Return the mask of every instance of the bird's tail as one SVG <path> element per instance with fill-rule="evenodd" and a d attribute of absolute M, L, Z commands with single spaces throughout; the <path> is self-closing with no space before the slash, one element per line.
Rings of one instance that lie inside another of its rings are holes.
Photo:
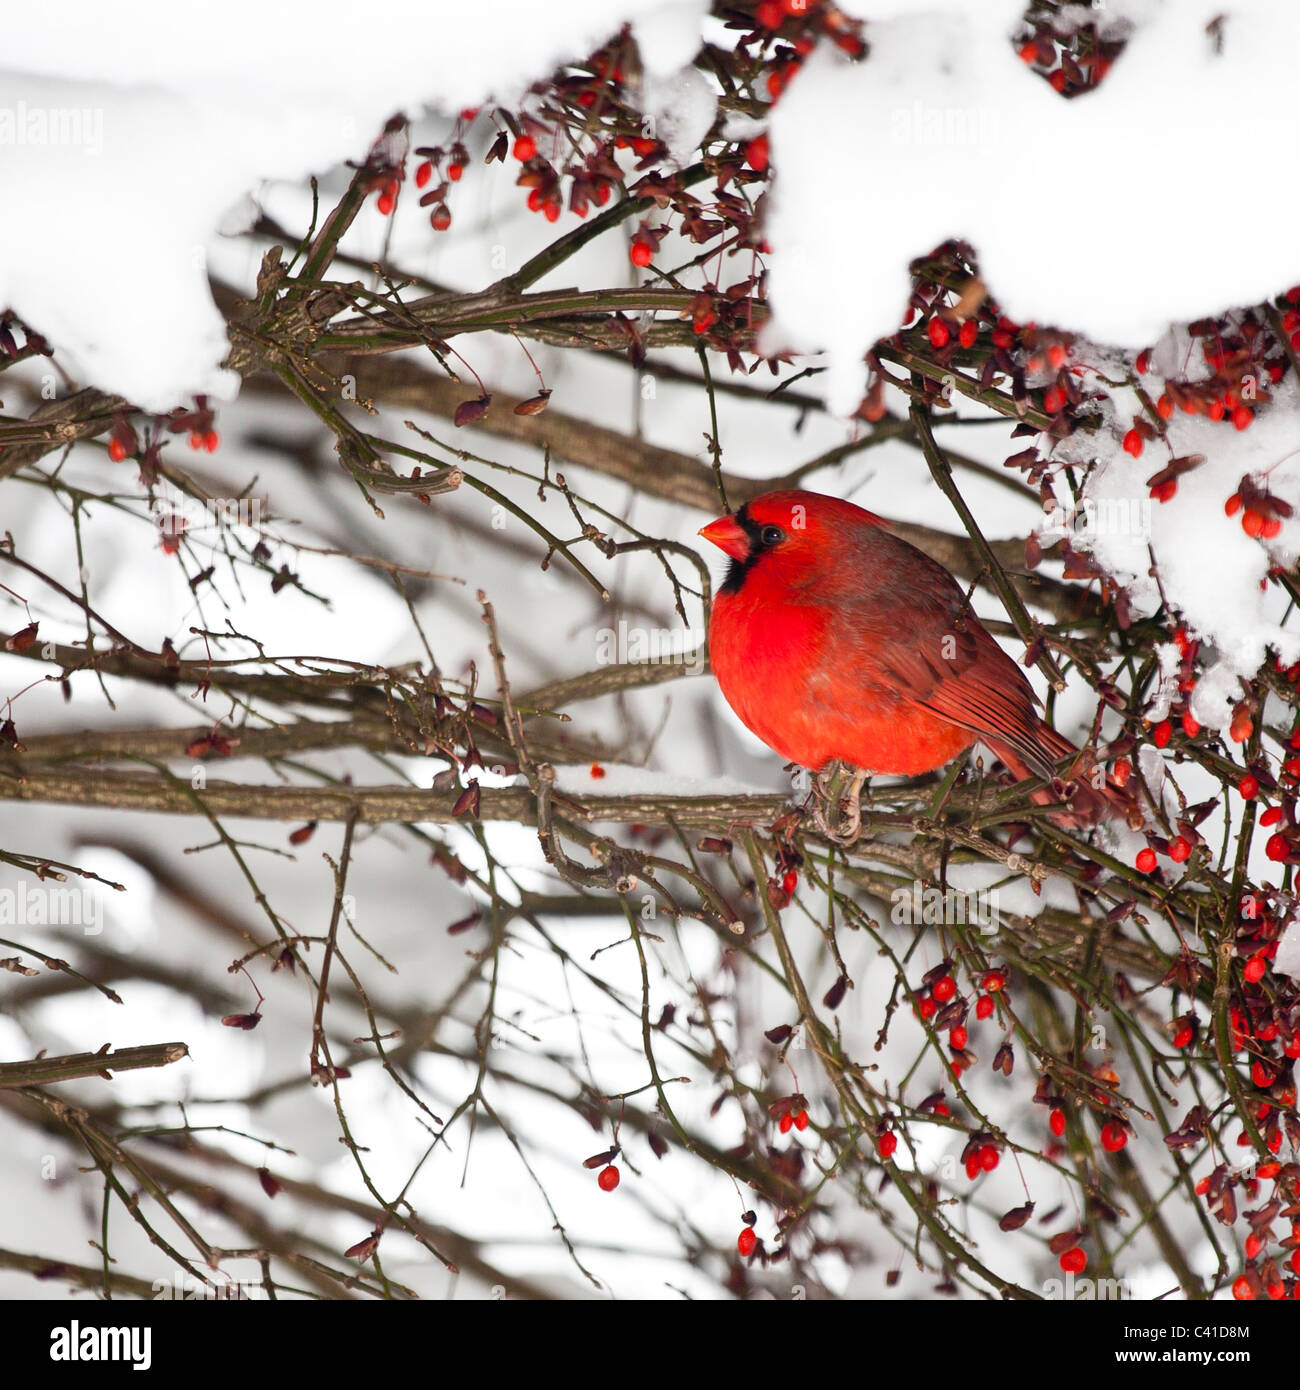
<path fill-rule="evenodd" d="M 1141 820 L 1141 814 L 1132 794 L 1099 767 L 1094 756 L 1080 749 L 1044 722 L 1040 722 L 1030 733 L 1017 737 L 1013 745 L 988 737 L 982 740 L 1018 779 L 1044 778 L 1049 784 L 1033 792 L 1032 799 L 1040 805 L 1063 805 L 1051 818 L 1064 829 L 1085 829 L 1108 819 Z"/>

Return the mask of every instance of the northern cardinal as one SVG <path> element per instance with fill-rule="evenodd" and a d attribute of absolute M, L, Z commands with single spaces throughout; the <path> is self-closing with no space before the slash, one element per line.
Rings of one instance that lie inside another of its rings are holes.
<path fill-rule="evenodd" d="M 1071 757 L 1065 775 L 1074 779 L 1068 802 L 1056 815 L 1061 824 L 1077 828 L 1128 809 L 1116 787 L 1096 787 L 1096 762 L 1043 721 L 1027 678 L 976 617 L 955 580 L 941 565 L 891 532 L 885 519 L 844 500 L 802 490 L 772 491 L 702 528 L 700 534 L 732 558 L 713 605 L 709 633 L 710 660 L 722 693 L 741 721 L 780 756 L 817 772 L 836 759 L 865 772 L 914 775 L 937 769 L 980 740 L 1018 778 L 1059 778 L 1058 764 Z M 1033 793 L 1039 804 L 1060 803 L 1060 782 Z"/>

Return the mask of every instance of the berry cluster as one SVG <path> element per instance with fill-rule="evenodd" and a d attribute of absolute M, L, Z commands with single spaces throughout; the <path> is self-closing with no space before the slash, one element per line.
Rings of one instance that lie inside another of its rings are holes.
<path fill-rule="evenodd" d="M 1095 22 L 1066 25 L 1056 7 L 1035 3 L 1027 16 L 1028 30 L 1017 42 L 1017 51 L 1022 61 L 1039 73 L 1059 95 L 1069 98 L 1077 97 L 1099 86 L 1124 48 L 1122 30 L 1113 25 L 1103 32 Z"/>
<path fill-rule="evenodd" d="M 946 1031 L 950 1068 L 958 1078 L 977 1061 L 975 1054 L 968 1050 L 969 1034 L 966 1026 L 970 1005 L 953 976 L 951 962 L 945 960 L 925 974 L 916 993 L 915 1013 L 937 1032 Z M 984 972 L 974 1000 L 975 1018 L 982 1021 L 991 1017 L 996 1006 L 994 996 L 1006 989 L 1006 973 L 999 968 Z M 1004 1043 L 995 1056 L 994 1069 L 1010 1074 L 1011 1065 L 1009 1045 Z"/>

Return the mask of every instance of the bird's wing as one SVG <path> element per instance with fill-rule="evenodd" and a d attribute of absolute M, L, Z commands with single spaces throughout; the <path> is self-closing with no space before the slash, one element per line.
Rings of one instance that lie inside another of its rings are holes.
<path fill-rule="evenodd" d="M 932 597 L 913 595 L 915 622 L 912 640 L 896 641 L 877 649 L 876 662 L 881 673 L 906 698 L 981 737 L 1002 743 L 1022 756 L 1029 768 L 1050 779 L 1056 772 L 1036 735 L 1041 723 L 1036 710 L 1037 699 L 1019 667 L 994 640 L 963 601 L 954 605 L 946 594 Z"/>

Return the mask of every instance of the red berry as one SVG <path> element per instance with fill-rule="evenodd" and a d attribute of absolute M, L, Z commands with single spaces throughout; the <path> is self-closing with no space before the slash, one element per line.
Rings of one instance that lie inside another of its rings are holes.
<path fill-rule="evenodd" d="M 1250 408 L 1244 404 L 1236 406 L 1232 413 L 1232 422 L 1235 428 L 1239 431 L 1246 429 L 1253 422 L 1254 415 Z"/>
<path fill-rule="evenodd" d="M 1064 1272 L 1072 1274 L 1080 1274 L 1087 1267 L 1087 1255 L 1082 1249 L 1076 1246 L 1068 1249 L 1061 1254 L 1059 1262 L 1060 1267 Z"/>
<path fill-rule="evenodd" d="M 1117 785 L 1122 788 L 1127 784 L 1132 772 L 1132 766 L 1129 760 L 1121 757 L 1117 759 L 1112 770 L 1112 774 Z"/>
<path fill-rule="evenodd" d="M 1171 842 L 1168 853 L 1171 860 L 1177 863 L 1184 862 L 1190 857 L 1191 847 L 1188 841 L 1180 835 Z"/>
<path fill-rule="evenodd" d="M 1175 1048 L 1180 1050 L 1190 1045 L 1194 1037 L 1194 1027 L 1188 1023 L 1181 1026 L 1174 1035 L 1172 1041 Z"/>
<path fill-rule="evenodd" d="M 1257 954 L 1249 959 L 1244 967 L 1243 974 L 1246 981 L 1250 983 L 1258 983 L 1263 977 L 1266 972 L 1267 964 L 1261 955 Z"/>
<path fill-rule="evenodd" d="M 927 334 L 932 345 L 936 349 L 940 349 L 948 344 L 950 337 L 950 331 L 946 321 L 936 316 L 930 319 L 927 324 Z"/>
<path fill-rule="evenodd" d="M 965 1165 L 965 1169 L 968 1179 L 973 1181 L 978 1177 L 982 1170 L 978 1151 L 967 1158 Z"/>
<path fill-rule="evenodd" d="M 432 212 L 430 218 L 431 225 L 435 231 L 445 231 L 450 227 L 452 220 L 452 215 L 445 204 L 439 204 Z"/>
<path fill-rule="evenodd" d="M 210 429 L 202 434 L 202 446 L 205 451 L 212 453 L 216 451 L 219 446 L 220 441 L 220 437 L 218 433 L 215 429 Z"/>
<path fill-rule="evenodd" d="M 889 1159 L 897 1149 L 897 1136 L 892 1132 L 886 1132 L 878 1137 L 876 1141 L 876 1150 L 881 1159 Z"/>
<path fill-rule="evenodd" d="M 1139 374 L 1145 374 L 1149 371 L 1151 351 L 1150 349 L 1144 349 L 1137 356 L 1135 365 L 1136 369 Z"/>
<path fill-rule="evenodd" d="M 1172 416 L 1174 410 L 1173 401 L 1169 395 L 1166 393 L 1161 395 L 1156 404 L 1157 413 L 1161 416 L 1162 419 L 1169 420 Z"/>
<path fill-rule="evenodd" d="M 450 182 L 457 182 L 461 180 L 464 170 L 463 164 L 456 162 L 450 162 L 447 168 L 447 176 Z"/>
<path fill-rule="evenodd" d="M 385 190 L 381 193 L 377 199 L 376 205 L 379 212 L 385 216 L 391 215 L 394 210 L 396 200 L 393 194 Z"/>
<path fill-rule="evenodd" d="M 1275 862 L 1285 862 L 1290 854 L 1290 845 L 1285 835 L 1281 833 L 1274 833 L 1266 842 L 1265 851 L 1268 858 Z"/>
<path fill-rule="evenodd" d="M 782 6 L 779 0 L 760 0 L 755 12 L 756 22 L 763 27 L 769 29 L 776 29 L 781 24 L 783 16 Z"/>
<path fill-rule="evenodd" d="M 1242 499 L 1239 493 L 1234 493 L 1226 500 L 1224 509 L 1227 516 L 1232 517 L 1242 508 Z"/>
<path fill-rule="evenodd" d="M 979 1160 L 981 1168 L 986 1172 L 990 1172 L 997 1168 L 1000 1159 L 1000 1155 L 996 1147 L 990 1143 L 982 1147 L 979 1152 Z"/>
<path fill-rule="evenodd" d="M 779 1125 L 780 1134 L 787 1134 L 793 1126 L 794 1122 L 793 1116 L 788 1111 L 780 1116 Z"/>
<path fill-rule="evenodd" d="M 1163 719 L 1155 726 L 1152 732 L 1152 740 L 1158 748 L 1164 748 L 1169 743 L 1172 731 L 1172 725 L 1168 719 Z"/>
<path fill-rule="evenodd" d="M 521 162 L 526 162 L 534 158 L 537 153 L 537 147 L 535 137 L 526 134 L 518 137 L 514 142 L 513 151 L 514 157 Z"/>
<path fill-rule="evenodd" d="M 1101 1132 L 1101 1141 L 1104 1148 L 1109 1152 L 1116 1152 L 1124 1148 L 1128 1141 L 1128 1132 L 1122 1124 L 1112 1121 L 1103 1126 Z"/>
<path fill-rule="evenodd" d="M 1252 1064 L 1251 1072 L 1252 1080 L 1255 1086 L 1261 1089 L 1266 1089 L 1272 1085 L 1275 1079 L 1275 1072 L 1260 1059 L 1256 1059 Z"/>
<path fill-rule="evenodd" d="M 1006 975 L 1000 970 L 991 970 L 985 974 L 982 983 L 984 989 L 990 993 L 995 993 L 1005 988 L 1006 982 Z"/>
<path fill-rule="evenodd" d="M 977 1018 L 983 1020 L 989 1018 L 992 1014 L 994 1010 L 994 1003 L 993 999 L 990 995 L 984 994 L 979 997 L 976 1003 L 976 1014 Z"/>
<path fill-rule="evenodd" d="M 1054 343 L 1049 346 L 1047 355 L 1050 366 L 1055 370 L 1059 370 L 1066 360 L 1067 356 L 1066 348 L 1061 343 Z"/>
<path fill-rule="evenodd" d="M 746 1225 L 739 1234 L 737 1241 L 737 1250 L 742 1258 L 748 1258 L 756 1248 L 757 1238 L 753 1229 Z"/>
<path fill-rule="evenodd" d="M 1155 871 L 1157 864 L 1157 858 L 1155 852 L 1148 847 L 1141 850 L 1136 857 L 1135 866 L 1142 873 L 1149 874 Z"/>
<path fill-rule="evenodd" d="M 1265 518 L 1261 513 L 1252 508 L 1247 508 L 1243 514 L 1241 523 L 1243 531 L 1252 538 L 1257 538 L 1261 534 Z"/>
<path fill-rule="evenodd" d="M 603 1191 L 612 1192 L 620 1183 L 620 1171 L 615 1165 L 609 1165 L 602 1169 L 598 1177 L 598 1184 Z"/>
<path fill-rule="evenodd" d="M 1050 74 L 1048 78 L 1049 85 L 1059 94 L 1064 92 L 1068 84 L 1068 79 L 1063 69 L 1057 69 Z"/>
<path fill-rule="evenodd" d="M 417 167 L 414 178 L 415 183 L 417 188 L 424 188 L 431 178 L 433 171 L 433 166 L 430 161 L 425 160 Z"/>
<path fill-rule="evenodd" d="M 121 462 L 127 455 L 127 449 L 123 442 L 116 437 L 112 437 L 109 442 L 108 447 L 108 454 L 110 459 L 115 462 Z"/>
<path fill-rule="evenodd" d="M 1267 540 L 1271 540 L 1279 534 L 1282 528 L 1282 523 L 1280 518 L 1274 516 L 1264 517 L 1260 530 L 1260 538 Z"/>
<path fill-rule="evenodd" d="M 1133 427 L 1124 435 L 1122 448 L 1135 458 L 1139 457 L 1143 450 L 1144 444 L 1141 434 Z"/>
<path fill-rule="evenodd" d="M 961 1051 L 966 1047 L 968 1039 L 967 1029 L 960 1024 L 952 1028 L 949 1033 L 949 1045 L 955 1051 Z"/>
<path fill-rule="evenodd" d="M 950 975 L 944 975 L 934 982 L 931 989 L 932 996 L 938 1003 L 945 1003 L 954 997 L 956 990 L 955 983 Z"/>
<path fill-rule="evenodd" d="M 528 209 L 532 212 L 537 212 L 541 210 L 545 202 L 545 195 L 542 189 L 538 188 L 533 188 L 529 193 L 527 201 Z"/>
<path fill-rule="evenodd" d="M 1182 716 L 1182 725 L 1184 733 L 1188 738 L 1195 738 L 1201 730 L 1201 726 L 1197 720 L 1192 716 L 1190 712 L 1185 711 Z"/>
<path fill-rule="evenodd" d="M 807 1129 L 810 1123 L 810 1119 L 806 1110 L 801 1110 L 794 1118 L 794 1125 L 797 1130 L 801 1132 Z"/>
<path fill-rule="evenodd" d="M 1240 1301 L 1250 1301 L 1255 1299 L 1255 1292 L 1250 1282 L 1245 1276 L 1241 1276 L 1233 1283 L 1232 1290 L 1234 1299 Z"/>
<path fill-rule="evenodd" d="M 1049 1126 L 1053 1135 L 1059 1138 L 1064 1135 L 1067 1123 L 1065 1112 L 1059 1108 L 1055 1108 L 1050 1112 L 1049 1121 Z"/>
<path fill-rule="evenodd" d="M 653 248 L 647 241 L 637 240 L 632 243 L 629 253 L 630 259 L 632 264 L 641 268 L 649 267 L 653 258 Z"/>
<path fill-rule="evenodd" d="M 968 349 L 974 346 L 978 337 L 978 323 L 972 318 L 965 321 L 961 326 L 958 337 L 962 348 Z"/>
<path fill-rule="evenodd" d="M 770 153 L 768 135 L 762 134 L 748 142 L 745 148 L 745 163 L 753 170 L 760 173 L 766 170 L 768 166 Z"/>
<path fill-rule="evenodd" d="M 1055 415 L 1062 409 L 1066 402 L 1063 394 L 1058 387 L 1052 386 L 1045 391 L 1043 399 L 1044 410 L 1049 414 Z"/>

